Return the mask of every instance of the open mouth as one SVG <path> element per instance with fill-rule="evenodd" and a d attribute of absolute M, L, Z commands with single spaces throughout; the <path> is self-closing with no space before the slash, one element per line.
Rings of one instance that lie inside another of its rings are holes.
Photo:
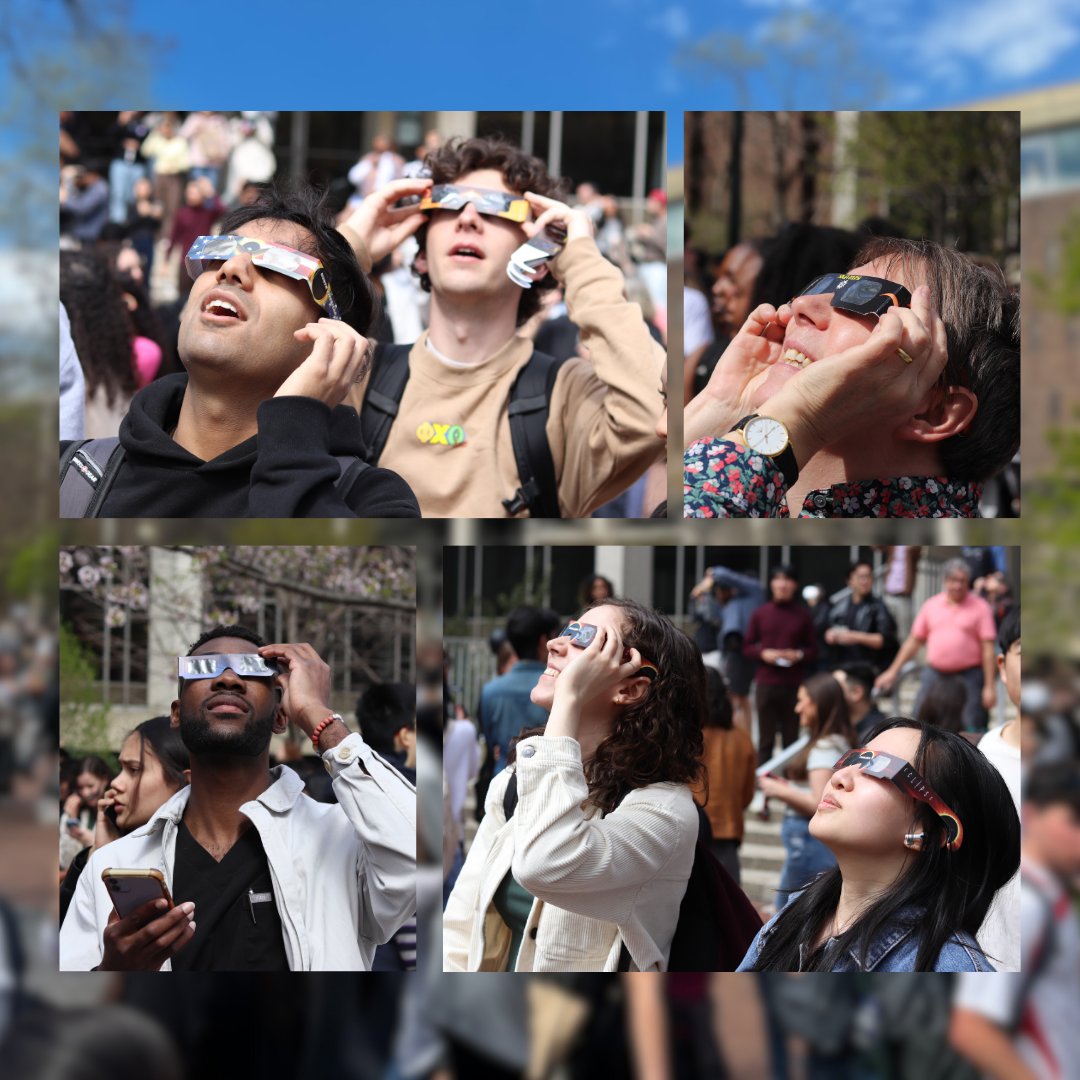
<path fill-rule="evenodd" d="M 807 367 L 813 360 L 798 349 L 793 347 L 787 347 L 781 355 L 781 362 L 787 365 L 800 369 Z"/>
<path fill-rule="evenodd" d="M 245 316 L 238 306 L 220 294 L 212 294 L 202 303 L 201 313 L 213 321 L 243 321 Z"/>
<path fill-rule="evenodd" d="M 548 666 L 541 674 L 550 678 L 555 679 L 558 677 L 559 673 L 558 671 Z"/>
<path fill-rule="evenodd" d="M 482 260 L 484 257 L 483 253 L 477 248 L 469 245 L 460 245 L 451 249 L 451 257 L 458 258 Z"/>

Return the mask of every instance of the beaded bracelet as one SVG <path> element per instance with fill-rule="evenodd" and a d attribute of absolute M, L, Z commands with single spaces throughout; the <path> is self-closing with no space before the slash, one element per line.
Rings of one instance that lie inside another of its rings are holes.
<path fill-rule="evenodd" d="M 314 749 L 318 754 L 319 750 L 318 742 L 321 735 L 325 728 L 338 718 L 337 714 L 331 713 L 313 730 L 312 737 L 312 744 Z"/>

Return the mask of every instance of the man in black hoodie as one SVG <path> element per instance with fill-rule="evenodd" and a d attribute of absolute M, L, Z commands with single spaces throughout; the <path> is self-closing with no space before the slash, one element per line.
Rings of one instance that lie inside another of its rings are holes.
<path fill-rule="evenodd" d="M 376 309 L 372 291 L 346 241 L 329 224 L 313 192 L 299 188 L 291 192 L 269 191 L 255 205 L 236 209 L 221 219 L 221 237 L 196 240 L 186 261 L 195 282 L 181 316 L 178 349 L 188 373 L 160 378 L 135 396 L 119 431 L 123 458 L 95 512 L 108 517 L 419 517 L 419 509 L 411 490 L 395 472 L 359 465 L 364 449 L 357 414 L 340 402 L 371 363 L 367 333 Z M 77 456 L 74 463 L 81 475 L 94 477 L 95 469 Z"/>

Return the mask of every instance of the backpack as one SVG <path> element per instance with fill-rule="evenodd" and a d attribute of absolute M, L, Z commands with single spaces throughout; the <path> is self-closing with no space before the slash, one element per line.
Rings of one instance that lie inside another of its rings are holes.
<path fill-rule="evenodd" d="M 668 960 L 668 971 L 677 972 L 734 971 L 745 955 L 762 925 L 762 920 L 748 898 L 705 843 L 699 830 L 692 867 L 680 908 Z M 510 777 L 503 800 L 505 820 L 512 818 L 517 802 L 517 772 Z M 631 963 L 629 951 L 623 943 L 617 970 L 629 972 Z"/>
<path fill-rule="evenodd" d="M 555 470 L 546 434 L 546 428 L 552 391 L 558 371 L 564 361 L 535 350 L 519 372 L 511 388 L 508 409 L 512 442 L 520 483 L 513 497 L 501 501 L 512 517 L 527 508 L 531 517 L 560 518 Z M 372 373 L 360 413 L 361 425 L 369 464 L 377 464 L 397 415 L 400 402 L 409 377 L 408 358 L 412 345 L 379 343 L 375 349 Z"/>
<path fill-rule="evenodd" d="M 125 452 L 117 436 L 107 438 L 75 440 L 62 453 L 59 464 L 60 500 L 59 517 L 64 518 L 93 518 L 99 516 L 101 507 L 111 489 L 125 457 Z M 366 461 L 354 455 L 335 455 L 341 469 L 334 488 L 340 492 L 348 491 L 359 474 L 369 467 Z"/>

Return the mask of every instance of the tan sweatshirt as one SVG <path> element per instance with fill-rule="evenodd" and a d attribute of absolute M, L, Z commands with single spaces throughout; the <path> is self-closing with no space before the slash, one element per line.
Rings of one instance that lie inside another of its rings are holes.
<path fill-rule="evenodd" d="M 591 359 L 572 358 L 561 366 L 554 385 L 546 429 L 558 482 L 560 507 L 564 517 L 583 517 L 627 488 L 659 457 L 664 446 L 653 431 L 662 410 L 660 379 L 666 353 L 650 336 L 639 306 L 624 299 L 622 273 L 601 256 L 593 240 L 586 238 L 571 241 L 551 265 L 554 273 L 565 286 L 569 316 L 578 326 Z M 532 341 L 517 335 L 484 363 L 465 369 L 450 369 L 427 350 L 426 335 L 409 352 L 410 376 L 379 464 L 400 474 L 414 490 L 424 517 L 508 517 L 501 500 L 512 498 L 520 483 L 512 446 L 507 409 L 511 384 L 532 353 Z M 360 408 L 365 385 L 352 392 L 346 402 Z"/>

